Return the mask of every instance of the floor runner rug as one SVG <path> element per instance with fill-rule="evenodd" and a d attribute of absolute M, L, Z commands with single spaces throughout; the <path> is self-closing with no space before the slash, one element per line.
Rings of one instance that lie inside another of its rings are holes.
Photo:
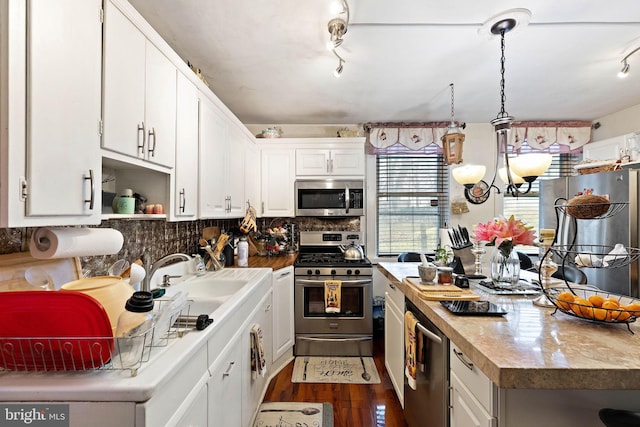
<path fill-rule="evenodd" d="M 321 383 L 341 383 L 364 384 L 375 384 L 380 383 L 380 378 L 372 357 L 322 357 L 300 356 L 295 359 L 292 377 L 292 382 Z"/>
<path fill-rule="evenodd" d="M 333 407 L 331 403 L 290 402 L 266 402 L 261 405 L 253 427 L 287 427 L 294 426 L 317 427 L 333 427 Z"/>

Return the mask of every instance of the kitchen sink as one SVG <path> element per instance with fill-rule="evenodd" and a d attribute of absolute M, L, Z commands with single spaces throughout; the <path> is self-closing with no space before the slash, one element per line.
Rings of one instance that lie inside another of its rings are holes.
<path fill-rule="evenodd" d="M 228 298 L 245 286 L 248 282 L 246 280 L 222 279 L 205 278 L 192 280 L 185 283 L 189 299 L 198 300 L 202 299 L 205 300 L 213 299 L 224 302 Z"/>
<path fill-rule="evenodd" d="M 215 299 L 205 300 L 199 299 L 189 300 L 189 316 L 196 316 L 202 314 L 206 314 L 211 315 L 217 308 L 221 306 L 224 302 L 223 300 Z"/>

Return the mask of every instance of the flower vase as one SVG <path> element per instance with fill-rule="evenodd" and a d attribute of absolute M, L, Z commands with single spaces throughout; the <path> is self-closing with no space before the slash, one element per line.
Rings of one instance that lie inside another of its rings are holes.
<path fill-rule="evenodd" d="M 520 263 L 517 251 L 511 249 L 506 256 L 505 251 L 500 249 L 499 247 L 495 247 L 492 254 L 490 263 L 491 271 L 491 279 L 496 286 L 505 287 L 515 287 L 519 281 L 520 267 Z"/>

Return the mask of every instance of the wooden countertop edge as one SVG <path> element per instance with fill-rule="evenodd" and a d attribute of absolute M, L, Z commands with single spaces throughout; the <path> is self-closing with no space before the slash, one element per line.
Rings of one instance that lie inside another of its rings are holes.
<path fill-rule="evenodd" d="M 250 256 L 248 259 L 248 264 L 247 268 L 270 268 L 274 271 L 291 266 L 293 266 L 298 256 L 298 252 L 293 254 L 290 254 L 278 256 Z M 245 268 L 237 266 L 237 256 L 233 265 L 226 268 Z"/>

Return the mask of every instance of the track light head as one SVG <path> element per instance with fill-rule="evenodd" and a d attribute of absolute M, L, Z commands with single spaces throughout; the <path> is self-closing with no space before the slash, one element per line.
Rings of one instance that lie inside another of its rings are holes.
<path fill-rule="evenodd" d="M 623 63 L 622 69 L 619 71 L 618 76 L 620 78 L 624 78 L 628 76 L 629 71 L 630 67 L 626 60 L 624 60 Z"/>

